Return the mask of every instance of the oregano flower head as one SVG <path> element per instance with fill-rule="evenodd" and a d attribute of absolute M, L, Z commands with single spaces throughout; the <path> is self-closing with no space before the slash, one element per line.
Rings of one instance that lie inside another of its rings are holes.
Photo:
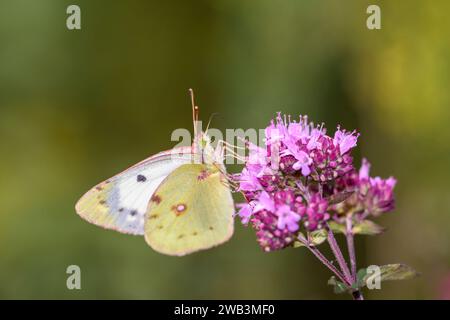
<path fill-rule="evenodd" d="M 369 213 L 375 216 L 394 209 L 393 189 L 396 183 L 394 177 L 384 180 L 378 177 L 374 178 L 369 177 L 369 164 L 365 159 L 358 175 L 353 165 L 352 149 L 356 147 L 359 134 L 355 131 L 348 131 L 338 126 L 333 135 L 329 136 L 324 125 L 315 125 L 304 115 L 296 121 L 279 113 L 265 130 L 265 145 L 260 147 L 248 142 L 249 155 L 246 159 L 245 167 L 235 178 L 247 202 L 239 205 L 239 216 L 244 224 L 250 224 L 256 231 L 257 241 L 266 252 L 284 248 L 292 244 L 303 230 L 307 232 L 323 229 L 328 221 L 335 220 L 342 223 L 341 217 L 347 212 L 356 212 L 364 219 Z M 341 199 L 338 204 L 336 199 Z"/>

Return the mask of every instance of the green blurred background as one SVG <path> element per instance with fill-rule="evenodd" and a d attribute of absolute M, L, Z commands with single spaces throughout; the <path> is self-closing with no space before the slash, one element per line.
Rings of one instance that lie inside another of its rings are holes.
<path fill-rule="evenodd" d="M 214 1 L 117 1 L 2 0 L 0 4 L 0 298 L 133 298 L 142 299 L 251 298 L 300 299 L 349 298 L 334 295 L 326 283 L 330 273 L 306 250 L 292 249 L 266 254 L 257 246 L 253 231 L 236 222 L 236 233 L 228 243 L 215 249 L 180 258 L 164 256 L 152 251 L 142 238 L 107 231 L 86 223 L 75 214 L 74 205 L 78 198 L 93 185 L 156 152 L 174 146 L 169 137 L 174 128 L 192 128 L 187 88 L 195 88 L 204 121 L 214 112 L 220 113 L 212 122 L 215 128 L 263 128 L 276 111 L 308 115 L 317 122 L 325 121 L 331 130 L 339 123 L 350 129 L 357 128 L 362 133 L 355 157 L 358 164 L 363 154 L 371 160 L 374 175 L 398 177 L 397 209 L 376 221 L 389 229 L 383 236 L 357 239 L 357 257 L 360 266 L 400 262 L 413 266 L 423 274 L 416 280 L 383 284 L 383 290 L 366 291 L 366 297 L 374 299 L 427 299 L 448 297 L 450 290 L 450 143 L 450 58 L 450 3 L 446 1 L 315 1 L 311 0 L 257 1 L 218 0 Z M 70 3 L 81 6 L 82 30 L 70 31 L 66 28 L 66 8 Z M 66 267 L 72 264 L 80 265 L 82 272 L 82 291 L 66 289 Z M 369 4 L 379 4 L 382 11 L 382 30 L 366 29 L 366 9 Z"/>

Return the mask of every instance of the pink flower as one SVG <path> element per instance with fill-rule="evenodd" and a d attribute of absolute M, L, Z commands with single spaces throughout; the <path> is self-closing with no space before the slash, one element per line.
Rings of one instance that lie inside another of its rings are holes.
<path fill-rule="evenodd" d="M 246 168 L 245 167 L 239 176 L 238 181 L 239 179 L 239 191 L 252 191 L 261 190 L 262 188 L 256 175 L 251 172 Z"/>
<path fill-rule="evenodd" d="M 397 181 L 393 178 L 384 180 L 378 177 L 373 178 L 369 177 L 370 163 L 364 158 L 359 173 L 354 169 L 351 151 L 356 145 L 359 134 L 355 131 L 349 132 L 338 127 L 333 137 L 328 136 L 323 125 L 319 127 L 309 122 L 306 116 L 302 117 L 296 122 L 278 113 L 265 130 L 265 146 L 259 147 L 253 144 L 248 143 L 249 153 L 245 167 L 235 180 L 239 183 L 239 189 L 245 196 L 247 203 L 239 205 L 239 216 L 244 224 L 250 222 L 255 230 L 258 242 L 266 252 L 284 248 L 292 244 L 300 232 L 317 230 L 324 227 L 330 218 L 330 213 L 334 214 L 333 218 L 340 214 L 345 214 L 350 211 L 358 215 L 371 214 L 375 216 L 393 209 L 394 205 L 393 190 Z M 330 205 L 328 197 L 350 194 L 339 203 Z"/>
<path fill-rule="evenodd" d="M 267 157 L 267 151 L 263 148 L 259 147 L 252 143 L 249 143 L 248 146 L 249 152 L 249 156 L 247 161 L 247 165 L 251 165 L 266 166 L 267 164 L 267 160 L 266 155 Z"/>
<path fill-rule="evenodd" d="M 327 212 L 328 202 L 319 195 L 320 194 L 315 193 L 310 199 L 307 206 L 306 210 L 306 214 L 308 218 L 306 227 L 310 230 L 314 230 L 318 228 L 318 227 L 322 227 L 322 223 L 330 218 L 330 216 Z"/>
<path fill-rule="evenodd" d="M 370 164 L 367 160 L 366 158 L 363 158 L 361 167 L 359 171 L 359 180 L 368 180 L 369 178 Z"/>
<path fill-rule="evenodd" d="M 282 118 L 280 113 L 278 113 L 276 119 L 275 118 L 276 122 L 275 121 L 271 121 L 271 123 L 265 130 L 266 137 L 266 141 L 267 145 L 270 145 L 277 142 L 282 141 L 288 132 L 288 130 L 285 124 L 285 122 Z"/>
<path fill-rule="evenodd" d="M 300 216 L 296 213 L 291 210 L 290 206 L 286 205 L 282 205 L 277 209 L 276 214 L 278 217 L 277 227 L 282 230 L 286 228 L 291 232 L 296 232 L 299 228 L 298 221 L 300 220 Z"/>
<path fill-rule="evenodd" d="M 383 213 L 393 210 L 395 206 L 393 190 L 397 182 L 395 178 L 391 177 L 385 180 L 379 177 L 369 178 L 370 187 L 365 197 L 366 205 L 370 213 L 375 216 L 378 216 Z"/>
<path fill-rule="evenodd" d="M 343 211 L 341 210 L 351 211 L 361 215 L 365 218 L 367 215 L 378 216 L 386 212 L 392 211 L 395 206 L 395 200 L 393 191 L 397 182 L 395 178 L 391 177 L 387 179 L 383 179 L 379 177 L 369 177 L 370 169 L 371 165 L 364 157 L 359 173 L 354 172 L 350 172 L 336 181 L 334 193 L 349 192 L 353 192 L 353 195 L 343 202 L 338 205 L 334 206 L 334 210 L 338 212 Z"/>
<path fill-rule="evenodd" d="M 322 129 L 314 128 L 311 133 L 307 146 L 306 146 L 308 150 L 313 150 L 320 147 L 320 139 L 324 134 L 324 132 L 322 132 Z"/>
<path fill-rule="evenodd" d="M 308 121 L 308 116 L 300 116 L 299 122 L 289 122 L 288 127 L 288 134 L 296 140 L 305 145 L 312 139 L 317 138 L 321 134 L 326 134 L 322 127 L 315 128 L 313 123 Z"/>
<path fill-rule="evenodd" d="M 304 144 L 309 137 L 310 135 L 310 128 L 308 124 L 303 121 L 304 119 L 299 123 L 295 122 L 289 124 L 288 128 L 288 132 L 289 136 L 293 137 L 296 141 L 300 141 Z"/>
<path fill-rule="evenodd" d="M 289 149 L 285 149 L 281 154 L 281 156 L 291 155 L 295 158 L 296 162 L 293 163 L 292 168 L 295 170 L 301 170 L 302 175 L 304 176 L 308 176 L 311 172 L 310 165 L 312 164 L 312 160 L 306 152 L 301 150 L 297 145 L 292 145 Z"/>
<path fill-rule="evenodd" d="M 237 214 L 238 214 L 241 219 L 242 223 L 247 224 L 249 221 L 253 213 L 253 211 L 250 205 L 248 204 L 237 204 L 237 205 L 240 209 Z"/>
<path fill-rule="evenodd" d="M 254 216 L 251 220 L 256 233 L 257 240 L 261 248 L 266 252 L 282 249 L 292 244 L 295 239 L 296 239 L 296 235 L 285 228 L 286 229 L 280 230 L 277 225 L 278 217 L 274 213 L 264 210 L 258 212 L 254 214 Z"/>
<path fill-rule="evenodd" d="M 293 164 L 293 169 L 298 170 L 302 169 L 301 170 L 302 175 L 304 176 L 308 176 L 311 172 L 310 165 L 312 164 L 312 160 L 308 155 L 308 154 L 302 151 L 299 151 L 294 154 L 294 158 L 298 161 Z"/>
<path fill-rule="evenodd" d="M 350 149 L 355 147 L 356 145 L 359 134 L 356 133 L 356 131 L 351 132 L 347 132 L 344 130 L 340 130 L 340 129 L 339 125 L 336 132 L 335 131 L 334 140 L 334 145 L 339 146 L 340 152 L 340 154 L 343 155 L 350 150 Z"/>
<path fill-rule="evenodd" d="M 271 197 L 266 191 L 262 191 L 262 192 L 258 198 L 257 203 L 254 209 L 255 212 L 263 210 L 266 210 L 270 212 L 275 212 L 275 203 L 273 199 Z"/>

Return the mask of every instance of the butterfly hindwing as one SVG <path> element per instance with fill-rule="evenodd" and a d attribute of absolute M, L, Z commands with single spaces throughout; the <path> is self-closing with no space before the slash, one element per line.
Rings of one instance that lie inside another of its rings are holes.
<path fill-rule="evenodd" d="M 234 208 L 231 193 L 223 175 L 216 166 L 203 164 L 185 164 L 173 171 L 161 184 L 154 193 L 150 201 L 145 218 L 145 238 L 148 244 L 155 250 L 162 253 L 179 256 L 218 245 L 228 240 L 233 232 L 233 220 Z"/>
<path fill-rule="evenodd" d="M 160 153 L 145 160 L 117 175 L 99 184 L 90 190 L 80 199 L 76 205 L 76 210 L 81 217 L 90 222 L 108 229 L 112 229 L 124 233 L 139 235 L 144 235 L 144 216 L 150 199 L 154 192 L 163 180 L 172 172 L 180 166 L 192 162 L 191 148 L 179 148 L 172 151 Z"/>

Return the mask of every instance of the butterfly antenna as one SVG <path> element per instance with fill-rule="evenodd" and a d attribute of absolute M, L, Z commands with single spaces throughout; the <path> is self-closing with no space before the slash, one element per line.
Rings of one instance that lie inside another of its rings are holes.
<path fill-rule="evenodd" d="M 206 128 L 205 132 L 206 134 L 208 130 L 211 122 L 213 118 L 213 117 L 218 115 L 218 113 L 212 113 L 208 121 L 207 127 Z"/>
<path fill-rule="evenodd" d="M 193 122 L 194 130 L 194 134 L 195 140 L 197 137 L 197 129 L 198 119 L 199 109 L 197 105 L 195 103 L 194 92 L 192 88 L 190 88 L 189 91 L 191 99 L 192 110 Z"/>

